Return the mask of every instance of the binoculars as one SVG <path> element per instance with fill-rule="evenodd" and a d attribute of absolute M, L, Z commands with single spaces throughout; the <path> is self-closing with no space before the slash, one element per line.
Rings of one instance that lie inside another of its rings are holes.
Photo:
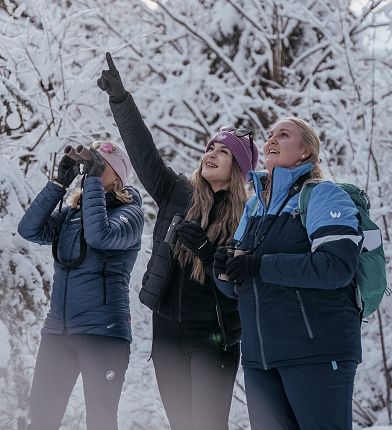
<path fill-rule="evenodd" d="M 184 220 L 184 216 L 185 215 L 177 213 L 179 214 L 175 214 L 171 222 L 165 237 L 163 241 L 171 247 L 175 247 L 178 237 L 178 233 L 176 227 Z M 200 225 L 200 222 L 196 220 L 191 220 L 190 223 L 196 224 Z"/>
<path fill-rule="evenodd" d="M 177 241 L 178 236 L 178 232 L 176 230 L 176 226 L 181 223 L 184 218 L 185 217 L 181 214 L 175 214 L 171 222 L 165 237 L 163 241 L 171 247 L 174 247 Z"/>
<path fill-rule="evenodd" d="M 84 162 L 93 161 L 92 156 L 90 150 L 86 147 L 81 144 L 75 147 L 71 145 L 67 145 L 64 149 L 64 154 L 75 161 L 80 162 Z"/>

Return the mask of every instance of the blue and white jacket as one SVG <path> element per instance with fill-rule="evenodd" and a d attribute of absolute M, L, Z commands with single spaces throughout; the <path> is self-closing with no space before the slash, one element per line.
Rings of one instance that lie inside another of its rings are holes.
<path fill-rule="evenodd" d="M 358 228 L 357 210 L 350 197 L 333 182 L 325 181 L 313 189 L 307 212 L 306 230 L 302 225 L 299 213 L 300 192 L 290 198 L 280 214 L 276 216 L 292 185 L 303 175 L 311 170 L 313 166 L 309 163 L 290 169 L 278 167 L 273 170 L 270 203 L 267 208 L 262 198 L 264 172 L 252 174 L 256 195 L 248 201 L 235 236 L 239 248 L 253 251 L 261 260 L 261 268 L 258 276 L 247 281 L 242 285 L 216 280 L 218 286 L 228 297 L 238 297 L 242 331 L 242 363 L 244 367 L 269 368 L 285 365 L 344 360 L 361 361 L 360 312 L 356 305 L 355 290 L 352 281 L 357 269 L 362 235 Z"/>
<path fill-rule="evenodd" d="M 49 311 L 43 329 L 43 333 L 91 334 L 119 337 L 132 341 L 129 300 L 129 285 L 130 275 L 141 245 L 141 236 L 144 222 L 140 195 L 136 189 L 128 186 L 128 191 L 134 200 L 130 204 L 125 204 L 116 199 L 114 193 L 105 193 L 101 178 L 89 177 L 85 179 L 82 204 L 84 232 L 87 249 L 86 257 L 82 264 L 75 268 L 67 268 L 55 261 L 53 287 Z M 49 182 L 37 196 L 28 209 L 19 224 L 18 231 L 23 238 L 43 245 L 52 243 L 59 216 L 55 208 L 66 192 L 56 184 Z M 80 252 L 81 215 L 79 209 L 64 207 L 61 213 L 61 226 L 58 243 L 58 258 L 60 262 L 68 262 L 76 260 Z"/>

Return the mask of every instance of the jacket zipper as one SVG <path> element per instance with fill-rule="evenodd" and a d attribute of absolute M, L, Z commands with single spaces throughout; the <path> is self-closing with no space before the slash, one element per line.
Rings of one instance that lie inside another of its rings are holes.
<path fill-rule="evenodd" d="M 305 309 L 301 295 L 300 291 L 296 289 L 296 293 L 298 304 L 300 308 L 305 325 L 310 339 L 314 339 L 314 335 Z"/>
<path fill-rule="evenodd" d="M 260 317 L 260 308 L 259 299 L 256 282 L 255 278 L 252 279 L 252 284 L 256 302 L 256 321 L 260 351 L 263 366 L 266 371 L 268 368 L 266 360 L 262 334 L 261 332 Z M 272 195 L 273 179 L 273 174 L 271 177 L 271 184 L 270 199 L 267 207 L 265 201 L 263 198 L 264 206 L 264 213 L 256 228 L 254 236 L 254 240 L 253 247 L 255 248 L 257 245 L 257 234 L 264 221 L 265 216 L 268 212 L 269 207 Z"/>
<path fill-rule="evenodd" d="M 264 369 L 267 370 L 268 368 L 266 361 L 264 348 L 263 344 L 263 340 L 261 332 L 260 320 L 259 303 L 259 298 L 255 279 L 253 279 L 252 282 L 254 292 L 256 301 L 256 320 L 258 335 L 261 357 Z"/>
<path fill-rule="evenodd" d="M 70 271 L 70 268 L 67 268 L 66 278 L 65 283 L 64 295 L 63 312 L 63 328 L 65 333 L 66 333 L 68 329 L 66 321 L 66 307 L 67 295 L 68 283 L 68 279 Z M 79 235 L 76 235 L 73 240 L 70 248 L 69 261 L 72 261 L 72 251 L 75 245 L 76 240 L 78 236 Z"/>
<path fill-rule="evenodd" d="M 182 299 L 181 301 L 182 295 L 182 282 L 180 282 L 179 290 L 178 305 L 178 322 L 181 322 L 182 320 L 182 314 L 181 309 Z"/>
<path fill-rule="evenodd" d="M 107 299 L 107 293 L 106 276 L 106 260 L 103 265 L 103 269 L 102 273 L 103 277 L 103 305 L 106 305 Z"/>
<path fill-rule="evenodd" d="M 173 270 L 173 266 L 174 266 L 173 262 L 172 262 L 165 284 L 163 288 L 163 291 L 158 304 L 156 313 L 159 315 L 160 313 L 161 304 L 164 298 L 166 292 L 167 286 L 171 278 L 171 277 Z"/>

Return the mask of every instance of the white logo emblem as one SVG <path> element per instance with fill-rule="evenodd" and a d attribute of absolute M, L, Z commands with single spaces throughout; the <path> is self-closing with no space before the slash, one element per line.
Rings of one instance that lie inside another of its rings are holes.
<path fill-rule="evenodd" d="M 333 218 L 340 218 L 341 216 L 341 212 L 339 211 L 340 212 L 336 212 L 330 211 L 330 216 Z"/>
<path fill-rule="evenodd" d="M 109 381 L 113 380 L 115 376 L 115 372 L 113 370 L 109 370 L 106 374 L 106 379 Z"/>
<path fill-rule="evenodd" d="M 126 222 L 124 223 L 128 222 L 128 218 L 123 215 L 119 215 L 121 216 L 119 217 L 121 221 Z"/>
<path fill-rule="evenodd" d="M 108 325 L 107 324 L 107 329 L 110 329 L 116 326 L 117 324 L 118 323 L 113 323 Z"/>

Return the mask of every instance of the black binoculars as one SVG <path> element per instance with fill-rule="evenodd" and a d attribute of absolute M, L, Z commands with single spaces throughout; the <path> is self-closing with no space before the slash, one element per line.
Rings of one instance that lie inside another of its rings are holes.
<path fill-rule="evenodd" d="M 67 145 L 64 149 L 64 154 L 68 156 L 70 158 L 77 162 L 84 163 L 94 160 L 92 158 L 91 152 L 88 148 L 81 144 L 75 147 L 71 145 Z"/>
<path fill-rule="evenodd" d="M 171 222 L 165 237 L 163 241 L 169 245 L 169 246 L 174 247 L 177 241 L 178 237 L 178 233 L 176 230 L 176 226 L 181 223 L 184 218 L 184 215 L 180 214 L 175 214 Z"/>
<path fill-rule="evenodd" d="M 184 219 L 184 215 L 182 214 L 175 214 L 171 222 L 165 237 L 164 242 L 170 246 L 173 247 L 175 246 L 178 238 L 178 233 L 176 228 Z M 191 223 L 200 225 L 200 222 L 196 220 L 190 220 L 189 222 Z"/>

